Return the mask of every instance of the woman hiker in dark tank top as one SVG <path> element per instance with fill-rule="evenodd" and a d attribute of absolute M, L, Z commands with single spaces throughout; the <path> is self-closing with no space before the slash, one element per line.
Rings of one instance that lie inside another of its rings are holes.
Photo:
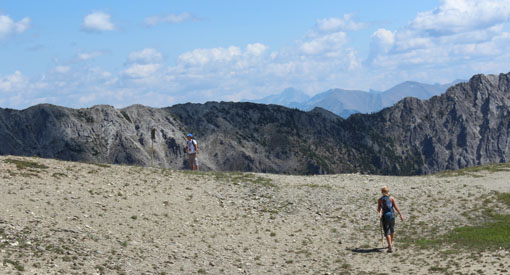
<path fill-rule="evenodd" d="M 385 185 L 381 190 L 383 196 L 378 200 L 378 208 L 379 218 L 381 221 L 383 226 L 384 232 L 388 245 L 388 253 L 390 253 L 394 250 L 392 248 L 392 244 L 394 233 L 394 225 L 395 223 L 394 210 L 396 210 L 400 217 L 401 221 L 404 220 L 400 210 L 397 205 L 396 201 L 393 197 L 389 195 L 389 188 Z"/>

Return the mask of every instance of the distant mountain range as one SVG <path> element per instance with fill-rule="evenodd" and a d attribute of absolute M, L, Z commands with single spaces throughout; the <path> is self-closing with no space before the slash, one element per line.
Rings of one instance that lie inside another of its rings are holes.
<path fill-rule="evenodd" d="M 408 97 L 376 113 L 351 115 L 347 120 L 319 107 L 307 112 L 282 106 L 250 103 L 210 102 L 203 104 L 181 104 L 165 108 L 154 108 L 138 105 L 117 109 L 111 106 L 100 105 L 84 109 L 73 109 L 45 104 L 34 106 L 24 110 L 0 109 L 0 154 L 34 156 L 79 161 L 126 164 L 150 166 L 151 162 L 151 128 L 155 128 L 154 160 L 156 166 L 181 169 L 187 166 L 185 148 L 185 136 L 189 131 L 195 135 L 199 145 L 199 159 L 202 169 L 220 171 L 249 171 L 293 174 L 362 173 L 401 175 L 427 174 L 441 171 L 510 160 L 510 73 L 497 75 L 476 75 L 467 82 L 450 87 L 445 93 L 426 100 Z M 394 88 L 392 93 L 399 94 L 400 89 Z"/>
<path fill-rule="evenodd" d="M 311 110 L 316 107 L 320 107 L 330 111 L 342 117 L 346 118 L 352 114 L 357 113 L 372 113 L 393 105 L 400 100 L 406 97 L 414 97 L 420 99 L 428 99 L 435 95 L 439 95 L 445 92 L 448 87 L 464 81 L 458 80 L 447 84 L 427 84 L 411 81 L 404 82 L 382 92 L 372 91 L 368 92 L 356 90 L 332 89 L 318 94 L 312 97 L 309 96 L 303 92 L 292 88 L 285 89 L 282 93 L 275 95 L 271 95 L 258 100 L 244 100 L 247 101 L 257 103 L 282 105 L 291 108 L 295 108 L 306 111 Z"/>

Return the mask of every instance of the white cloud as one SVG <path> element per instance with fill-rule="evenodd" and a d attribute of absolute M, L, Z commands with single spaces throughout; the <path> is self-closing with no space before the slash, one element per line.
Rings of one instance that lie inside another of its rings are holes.
<path fill-rule="evenodd" d="M 246 48 L 246 52 L 251 55 L 258 56 L 260 56 L 264 54 L 268 48 L 268 47 L 260 43 L 256 43 L 254 44 L 248 44 Z"/>
<path fill-rule="evenodd" d="M 82 52 L 77 54 L 77 58 L 80 60 L 89 60 L 94 59 L 98 57 L 103 55 L 105 53 L 101 51 L 93 51 L 91 52 Z"/>
<path fill-rule="evenodd" d="M 390 47 L 394 44 L 395 37 L 394 33 L 388 30 L 384 29 L 378 29 L 377 31 L 372 34 L 371 38 L 373 42 L 385 48 Z"/>
<path fill-rule="evenodd" d="M 160 64 L 134 64 L 130 66 L 130 67 L 123 71 L 123 74 L 130 78 L 146 78 L 151 76 L 158 71 L 161 66 Z"/>
<path fill-rule="evenodd" d="M 26 17 L 21 20 L 17 22 L 14 22 L 9 16 L 5 15 L 0 15 L 0 40 L 8 35 L 15 33 L 21 33 L 27 30 L 30 26 L 31 21 L 30 18 Z"/>
<path fill-rule="evenodd" d="M 12 74 L 8 75 L 4 77 L 0 75 L 0 91 L 10 92 L 11 91 L 25 87 L 27 85 L 28 81 L 24 75 L 19 71 L 16 71 Z"/>
<path fill-rule="evenodd" d="M 68 66 L 57 66 L 55 69 L 56 72 L 59 73 L 63 74 L 69 72 L 71 68 Z"/>
<path fill-rule="evenodd" d="M 335 32 L 337 33 L 332 33 L 315 38 L 310 41 L 304 42 L 300 47 L 302 51 L 306 54 L 314 55 L 326 52 L 336 51 L 340 49 L 345 45 L 347 41 L 345 32 Z"/>
<path fill-rule="evenodd" d="M 152 16 L 145 18 L 144 22 L 146 26 L 152 27 L 161 23 L 179 23 L 187 21 L 196 20 L 194 16 L 189 13 L 183 13 L 179 14 L 171 14 L 163 16 Z"/>
<path fill-rule="evenodd" d="M 228 62 L 232 60 L 237 57 L 241 56 L 242 53 L 240 47 L 232 46 L 228 48 L 197 49 L 181 54 L 178 58 L 179 62 L 191 65 L 204 65 L 211 62 Z"/>
<path fill-rule="evenodd" d="M 382 28 L 380 29 L 379 29 L 371 35 L 370 46 L 370 51 L 369 55 L 368 60 L 371 60 L 380 53 L 386 53 L 394 46 L 395 40 L 395 33 L 391 31 Z"/>
<path fill-rule="evenodd" d="M 486 0 L 482 1 L 476 0 L 442 0 L 442 5 L 438 8 L 432 11 L 428 11 L 419 13 L 409 26 L 415 30 L 429 33 L 430 35 L 437 36 L 453 34 L 461 32 L 467 32 L 479 29 L 484 29 L 510 20 L 510 0 Z"/>
<path fill-rule="evenodd" d="M 114 24 L 110 21 L 111 15 L 103 12 L 94 12 L 84 17 L 82 25 L 82 29 L 86 31 L 111 31 L 115 30 L 115 28 Z"/>
<path fill-rule="evenodd" d="M 350 41 L 360 40 L 358 36 L 350 37 L 350 31 L 366 27 L 365 23 L 356 22 L 351 15 L 335 18 L 318 19 L 314 26 L 293 44 L 279 49 L 272 49 L 261 43 L 195 49 L 183 52 L 175 60 L 168 62 L 159 50 L 151 48 L 142 48 L 127 55 L 123 68 L 109 72 L 97 67 L 92 68 L 77 62 L 50 69 L 41 80 L 31 82 L 19 72 L 8 75 L 0 76 L 0 90 L 22 95 L 17 97 L 2 97 L 2 103 L 11 107 L 26 106 L 36 100 L 53 100 L 58 104 L 80 107 L 101 103 L 122 106 L 139 103 L 155 106 L 162 106 L 182 102 L 203 102 L 209 100 L 237 100 L 248 97 L 253 98 L 276 93 L 290 86 L 295 87 L 312 95 L 332 88 L 357 89 L 386 89 L 402 81 L 445 82 L 460 78 L 465 79 L 475 73 L 496 73 L 508 71 L 510 60 L 510 38 L 507 7 L 501 5 L 509 2 L 490 0 L 486 1 L 446 0 L 437 9 L 420 13 L 406 25 L 391 29 L 382 26 L 366 38 L 370 51 L 363 59 Z M 153 17 L 152 24 L 182 22 L 190 18 Z M 75 60 L 90 60 L 105 53 L 97 51 L 77 53 Z M 10 33 L 15 33 L 17 29 L 12 27 Z"/>
<path fill-rule="evenodd" d="M 163 56 L 160 52 L 155 49 L 151 48 L 147 48 L 140 51 L 131 52 L 128 57 L 128 61 L 132 62 L 143 63 L 157 63 L 162 61 L 163 60 Z"/>
<path fill-rule="evenodd" d="M 87 94 L 79 97 L 78 100 L 80 104 L 87 105 L 93 102 L 97 97 L 95 93 L 90 93 L 92 94 Z"/>
<path fill-rule="evenodd" d="M 500 62 L 504 62 L 503 56 L 510 50 L 510 38 L 504 27 L 510 19 L 510 0 L 489 0 L 485 1 L 465 0 L 443 0 L 438 8 L 420 13 L 407 25 L 395 31 L 380 29 L 371 36 L 371 51 L 366 64 L 377 70 L 396 70 L 406 74 L 406 76 L 417 75 L 416 79 L 427 77 L 445 78 L 444 72 L 448 70 L 453 79 L 487 71 L 477 71 L 465 64 L 470 63 L 486 62 L 499 56 Z"/>
<path fill-rule="evenodd" d="M 336 17 L 328 18 L 318 19 L 316 23 L 316 27 L 319 31 L 324 32 L 349 31 L 353 31 L 362 29 L 366 28 L 368 24 L 361 22 L 357 22 L 353 20 L 353 14 L 344 14 L 344 18 L 334 18 Z"/>

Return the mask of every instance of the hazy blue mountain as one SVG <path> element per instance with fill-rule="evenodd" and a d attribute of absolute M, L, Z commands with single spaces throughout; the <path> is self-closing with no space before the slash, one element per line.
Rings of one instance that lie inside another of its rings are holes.
<path fill-rule="evenodd" d="M 424 100 L 443 93 L 450 87 L 463 81 L 457 80 L 447 84 L 428 84 L 412 81 L 407 81 L 399 84 L 385 91 L 380 91 L 370 90 L 369 92 L 357 90 L 332 89 L 318 94 L 310 98 L 309 96 L 302 92 L 291 88 L 286 89 L 280 94 L 268 96 L 259 100 L 250 100 L 250 102 L 269 104 L 275 104 L 307 111 L 316 107 L 320 107 L 325 109 L 345 118 L 355 113 L 372 113 L 391 106 L 400 100 L 407 97 L 413 97 Z"/>
<path fill-rule="evenodd" d="M 306 103 L 311 97 L 303 92 L 290 87 L 286 89 L 281 93 L 276 95 L 271 95 L 258 100 L 249 100 L 250 102 L 266 104 L 275 104 L 293 108 L 303 109 L 306 105 Z"/>
<path fill-rule="evenodd" d="M 391 106 L 400 100 L 406 97 L 414 97 L 420 99 L 428 99 L 434 96 L 439 95 L 445 92 L 449 87 L 462 81 L 457 80 L 451 83 L 445 84 L 429 84 L 421 83 L 413 81 L 407 81 L 397 85 L 385 91 L 381 94 L 382 104 L 382 108 Z"/>
<path fill-rule="evenodd" d="M 364 91 L 354 90 L 333 89 L 316 95 L 306 102 L 306 109 L 312 109 L 315 107 L 321 107 L 343 117 L 347 117 L 354 113 L 369 113 L 381 109 L 381 98 L 380 94 L 372 94 Z"/>

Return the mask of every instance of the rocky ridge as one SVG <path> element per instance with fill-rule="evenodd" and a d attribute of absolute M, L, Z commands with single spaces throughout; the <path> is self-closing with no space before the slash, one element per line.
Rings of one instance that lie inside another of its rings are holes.
<path fill-rule="evenodd" d="M 424 174 L 495 162 L 506 162 L 510 156 L 509 139 L 510 74 L 476 75 L 468 82 L 455 85 L 444 94 L 427 100 L 407 98 L 377 113 L 366 115 L 357 114 L 345 119 L 320 108 L 307 112 L 280 106 L 249 103 L 213 102 L 202 104 L 182 104 L 159 109 L 136 105 L 121 109 L 101 105 L 86 109 L 72 109 L 44 104 L 21 110 L 0 109 L 0 154 L 34 156 L 79 161 L 151 166 L 151 149 L 150 128 L 156 128 L 154 165 L 160 167 L 185 168 L 186 162 L 184 134 L 191 132 L 197 136 L 200 148 L 199 157 L 203 170 L 250 171 L 297 174 L 312 174 L 353 172 L 402 175 Z"/>

